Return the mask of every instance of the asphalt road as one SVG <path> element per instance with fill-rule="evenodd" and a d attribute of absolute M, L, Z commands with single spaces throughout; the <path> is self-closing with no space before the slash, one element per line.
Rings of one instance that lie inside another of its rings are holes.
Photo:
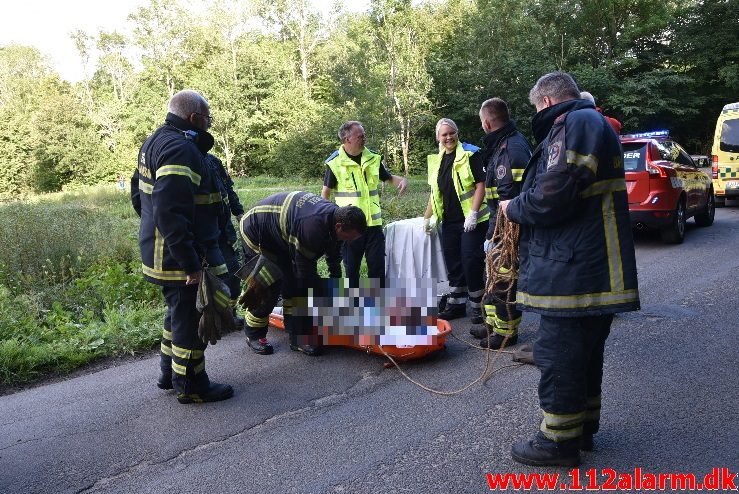
<path fill-rule="evenodd" d="M 510 443 L 532 435 L 540 421 L 536 392 L 539 372 L 532 366 L 504 367 L 487 382 L 450 398 L 431 394 L 407 382 L 396 369 L 383 369 L 383 359 L 347 349 L 332 348 L 321 358 L 311 358 L 289 351 L 285 335 L 275 331 L 276 354 L 258 357 L 247 350 L 241 335 L 230 335 L 206 352 L 209 376 L 234 385 L 235 397 L 223 403 L 179 406 L 172 393 L 156 389 L 157 358 L 133 362 L 0 398 L 0 493 L 130 492 L 367 493 L 488 492 L 486 473 L 547 471 L 518 465 L 509 458 Z M 691 220 L 684 245 L 666 246 L 655 235 L 636 236 L 642 311 L 618 316 L 607 344 L 601 432 L 596 436 L 596 451 L 584 454 L 581 470 L 611 468 L 619 472 L 682 472 L 703 475 L 720 466 L 739 473 L 739 288 L 739 208 L 718 209 L 714 226 L 698 229 Z M 486 354 L 450 338 L 447 350 L 418 363 L 403 366 L 413 377 L 438 389 L 455 389 L 476 378 L 484 368 Z M 538 318 L 525 315 L 520 340 L 533 339 Z M 455 324 L 455 333 L 466 338 L 467 320 Z M 496 368 L 511 364 L 507 354 L 492 363 Z M 567 469 L 548 470 L 566 475 Z"/>

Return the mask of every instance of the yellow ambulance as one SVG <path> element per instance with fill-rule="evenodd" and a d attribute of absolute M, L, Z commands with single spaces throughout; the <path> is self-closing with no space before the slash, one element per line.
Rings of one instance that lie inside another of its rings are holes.
<path fill-rule="evenodd" d="M 739 199 L 739 102 L 725 105 L 717 121 L 712 150 L 712 177 L 716 206 L 723 206 L 726 199 Z"/>

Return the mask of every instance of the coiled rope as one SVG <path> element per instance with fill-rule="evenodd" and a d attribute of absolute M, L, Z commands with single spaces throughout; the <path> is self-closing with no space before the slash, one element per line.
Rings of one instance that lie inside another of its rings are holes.
<path fill-rule="evenodd" d="M 518 248 L 520 232 L 520 228 L 518 224 L 510 221 L 500 210 L 496 216 L 496 223 L 492 239 L 494 245 L 486 254 L 486 272 L 487 278 L 485 288 L 485 297 L 492 297 L 495 301 L 509 305 L 508 301 L 515 300 L 515 296 L 512 292 L 514 283 L 518 276 Z M 498 295 L 505 292 L 505 300 Z"/>

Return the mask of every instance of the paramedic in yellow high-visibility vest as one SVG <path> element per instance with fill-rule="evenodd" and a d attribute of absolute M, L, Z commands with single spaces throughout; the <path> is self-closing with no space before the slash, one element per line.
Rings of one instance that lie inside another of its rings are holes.
<path fill-rule="evenodd" d="M 466 304 L 469 297 L 472 324 L 482 324 L 481 300 L 484 293 L 484 279 L 485 257 L 483 249 L 490 214 L 488 206 L 484 203 L 485 193 L 485 173 L 482 155 L 478 147 L 459 141 L 457 125 L 451 119 L 441 118 L 436 125 L 436 138 L 439 143 L 439 152 L 428 156 L 428 182 L 431 188 L 431 193 L 424 217 L 424 227 L 429 234 L 437 224 L 441 238 L 442 251 L 447 270 L 450 292 L 446 306 L 439 314 L 439 319 L 450 320 L 466 316 Z"/>
<path fill-rule="evenodd" d="M 382 161 L 382 156 L 366 147 L 365 130 L 359 121 L 347 121 L 341 127 L 337 133 L 342 145 L 325 160 L 326 168 L 321 196 L 330 201 L 332 193 L 337 206 L 355 205 L 365 212 L 368 228 L 363 236 L 355 240 L 343 243 L 342 256 L 347 278 L 349 278 L 351 286 L 357 286 L 362 258 L 366 257 L 368 277 L 384 281 L 385 273 L 385 239 L 383 231 L 379 192 L 380 182 L 392 182 L 402 196 L 408 185 L 407 179 L 389 173 Z"/>

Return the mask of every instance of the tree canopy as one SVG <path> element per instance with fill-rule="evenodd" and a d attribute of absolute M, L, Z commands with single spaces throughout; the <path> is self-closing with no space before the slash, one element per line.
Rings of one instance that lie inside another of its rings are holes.
<path fill-rule="evenodd" d="M 343 120 L 354 119 L 364 122 L 370 145 L 384 154 L 388 165 L 398 173 L 424 172 L 426 155 L 435 149 L 433 130 L 436 119 L 449 116 L 459 123 L 462 139 L 476 144 L 482 135 L 477 114 L 481 101 L 498 95 L 509 103 L 514 118 L 526 134 L 534 109 L 528 102 L 528 91 L 540 75 L 553 70 L 572 72 L 582 90 L 589 90 L 605 113 L 622 121 L 624 132 L 666 128 L 693 153 L 707 153 L 718 113 L 723 105 L 739 98 L 739 0 L 438 0 L 419 3 L 408 0 L 372 0 L 365 13 L 346 13 L 339 2 L 329 14 L 318 13 L 307 0 L 294 2 L 257 0 L 213 0 L 195 14 L 181 1 L 153 0 L 130 14 L 131 32 L 71 33 L 88 76 L 74 85 L 59 78 L 43 54 L 32 48 L 15 45 L 0 47 L 0 198 L 106 182 L 132 174 L 139 145 L 164 119 L 168 97 L 183 87 L 201 91 L 211 103 L 216 152 L 233 174 L 247 176 L 262 174 L 321 177 L 324 159 L 338 145 L 336 131 Z"/>

